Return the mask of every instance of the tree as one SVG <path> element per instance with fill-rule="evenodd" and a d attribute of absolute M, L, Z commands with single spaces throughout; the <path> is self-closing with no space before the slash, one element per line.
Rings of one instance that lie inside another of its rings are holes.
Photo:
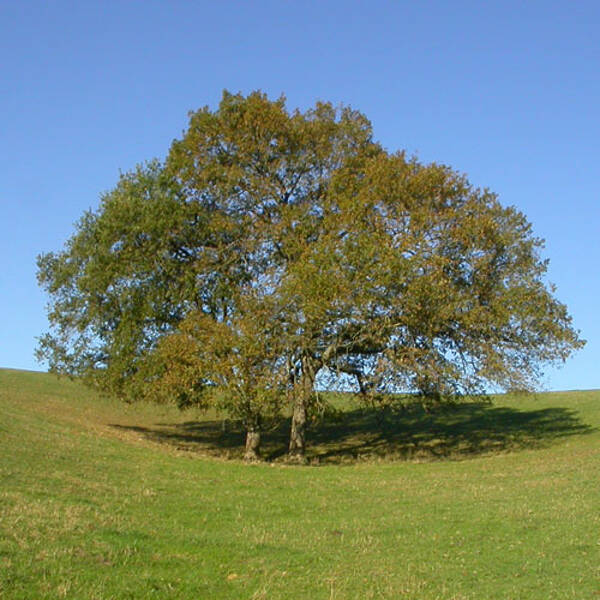
<path fill-rule="evenodd" d="M 187 249 L 202 244 L 207 234 L 196 224 L 201 218 L 195 207 L 185 202 L 158 162 L 154 161 L 121 177 L 115 189 L 102 196 L 99 210 L 86 212 L 77 224 L 75 232 L 61 252 L 44 254 L 38 257 L 38 280 L 50 295 L 49 316 L 51 331 L 41 337 L 37 352 L 38 358 L 47 360 L 51 371 L 78 376 L 115 394 L 127 396 L 131 379 L 144 363 L 144 353 L 184 317 L 189 307 L 201 304 L 205 291 L 195 285 L 194 260 Z"/>
<path fill-rule="evenodd" d="M 532 235 L 530 223 L 515 208 L 501 206 L 494 194 L 473 188 L 464 176 L 443 165 L 424 165 L 401 154 L 389 154 L 373 141 L 370 122 L 358 112 L 321 103 L 306 112 L 288 112 L 283 98 L 272 102 L 258 91 L 246 97 L 225 93 L 217 111 L 205 108 L 191 114 L 188 130 L 172 146 L 164 166 L 154 162 L 122 177 L 116 188 L 103 198 L 99 211 L 85 215 L 64 251 L 39 258 L 39 278 L 52 297 L 49 319 L 53 330 L 41 339 L 39 353 L 57 371 L 80 375 L 122 395 L 177 399 L 179 403 L 217 404 L 243 419 L 248 429 L 248 458 L 263 416 L 276 414 L 285 399 L 292 410 L 290 456 L 303 460 L 307 427 L 317 381 L 347 379 L 366 399 L 404 390 L 438 401 L 494 386 L 502 389 L 533 388 L 545 363 L 565 359 L 582 344 L 565 307 L 544 282 L 547 263 L 539 257 L 544 243 Z"/>
<path fill-rule="evenodd" d="M 256 301 L 249 311 L 240 310 L 228 321 L 219 321 L 199 311 L 192 312 L 180 323 L 176 331 L 160 339 L 154 351 L 146 359 L 154 376 L 150 385 L 147 381 L 141 392 L 152 400 L 160 402 L 177 402 L 180 407 L 191 405 L 202 407 L 213 407 L 241 420 L 246 430 L 246 449 L 244 458 L 249 461 L 259 460 L 260 455 L 261 433 L 265 420 L 279 415 L 285 398 L 286 374 L 279 337 L 276 331 L 277 323 L 270 320 L 271 311 L 260 310 Z"/>
<path fill-rule="evenodd" d="M 381 155 L 368 162 L 359 176 L 353 178 L 341 171 L 336 174 L 325 206 L 324 233 L 291 268 L 285 305 L 314 333 L 305 336 L 315 341 L 309 351 L 316 369 L 325 368 L 354 377 L 359 388 L 391 392 L 410 388 L 429 398 L 479 392 L 490 385 L 505 389 L 528 389 L 534 387 L 544 362 L 566 359 L 581 343 L 564 305 L 555 300 L 543 280 L 547 265 L 538 255 L 544 243 L 531 235 L 531 227 L 523 215 L 513 208 L 502 207 L 493 193 L 473 189 L 464 177 L 441 165 L 424 166 L 401 155 Z"/>

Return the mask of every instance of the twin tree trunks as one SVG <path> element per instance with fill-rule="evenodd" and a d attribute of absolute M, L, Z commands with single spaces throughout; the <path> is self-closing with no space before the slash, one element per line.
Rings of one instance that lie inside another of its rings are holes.
<path fill-rule="evenodd" d="M 298 397 L 294 404 L 291 424 L 289 448 L 288 452 L 290 462 L 305 462 L 306 434 L 307 412 L 306 404 L 302 397 Z M 261 430 L 259 424 L 247 427 L 244 460 L 251 462 L 260 460 Z"/>
<path fill-rule="evenodd" d="M 308 406 L 313 392 L 314 384 L 319 363 L 305 356 L 301 361 L 302 369 L 298 378 L 291 376 L 292 390 L 292 413 L 288 454 L 288 461 L 294 463 L 306 463 L 306 432 L 308 416 Z M 245 461 L 254 462 L 260 460 L 261 431 L 261 424 L 259 416 L 249 420 L 247 424 L 246 440 L 244 457 Z"/>

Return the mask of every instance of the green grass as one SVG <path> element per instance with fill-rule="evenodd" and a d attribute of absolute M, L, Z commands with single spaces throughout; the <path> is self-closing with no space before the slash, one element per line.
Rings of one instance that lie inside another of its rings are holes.
<path fill-rule="evenodd" d="M 169 598 L 178 599 L 333 599 L 402 598 L 419 600 L 512 599 L 600 599 L 600 392 L 551 393 L 532 397 L 499 397 L 492 406 L 477 403 L 429 414 L 416 411 L 389 414 L 378 422 L 373 414 L 355 407 L 313 428 L 310 461 L 321 466 L 291 467 L 279 462 L 284 442 L 283 427 L 272 431 L 265 444 L 269 463 L 249 466 L 237 461 L 243 438 L 233 423 L 224 432 L 216 419 L 157 406 L 128 406 L 98 396 L 75 383 L 42 374 L 0 370 L 0 597 L 10 599 L 66 598 L 83 599 Z"/>

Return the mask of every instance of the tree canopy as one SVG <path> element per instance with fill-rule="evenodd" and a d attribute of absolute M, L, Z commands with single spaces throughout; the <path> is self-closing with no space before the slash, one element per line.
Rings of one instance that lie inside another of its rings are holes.
<path fill-rule="evenodd" d="M 463 175 L 444 165 L 422 163 L 401 153 L 389 153 L 372 139 L 371 123 L 357 111 L 321 102 L 305 112 L 287 110 L 284 98 L 272 101 L 259 91 L 246 96 L 225 93 L 217 110 L 205 108 L 191 114 L 188 130 L 174 142 L 164 163 L 152 161 L 122 176 L 116 187 L 102 197 L 98 210 L 84 214 L 63 251 L 40 255 L 38 279 L 49 294 L 50 332 L 40 338 L 38 354 L 54 371 L 79 376 L 121 396 L 219 407 L 242 419 L 248 430 L 247 457 L 256 457 L 262 419 L 291 409 L 290 456 L 304 456 L 307 419 L 314 403 L 316 386 L 349 384 L 371 402 L 386 394 L 409 392 L 438 401 L 488 389 L 534 389 L 545 364 L 564 360 L 583 344 L 567 310 L 544 279 L 548 263 L 541 257 L 544 242 L 533 235 L 531 225 L 519 210 L 501 205 L 494 193 L 474 188 Z"/>

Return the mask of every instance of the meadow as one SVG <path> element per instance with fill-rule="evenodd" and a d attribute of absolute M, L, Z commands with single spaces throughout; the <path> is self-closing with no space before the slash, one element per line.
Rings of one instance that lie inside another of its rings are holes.
<path fill-rule="evenodd" d="M 248 465 L 241 461 L 243 434 L 236 423 L 224 422 L 215 415 L 145 404 L 129 405 L 105 398 L 75 382 L 45 374 L 0 370 L 0 598 L 12 599 L 74 598 L 103 600 L 148 598 L 199 599 L 392 599 L 439 600 L 600 599 L 600 390 L 501 397 L 428 412 L 413 409 L 377 414 L 345 401 L 311 429 L 308 467 L 285 465 L 285 422 L 266 434 L 264 463 Z"/>

